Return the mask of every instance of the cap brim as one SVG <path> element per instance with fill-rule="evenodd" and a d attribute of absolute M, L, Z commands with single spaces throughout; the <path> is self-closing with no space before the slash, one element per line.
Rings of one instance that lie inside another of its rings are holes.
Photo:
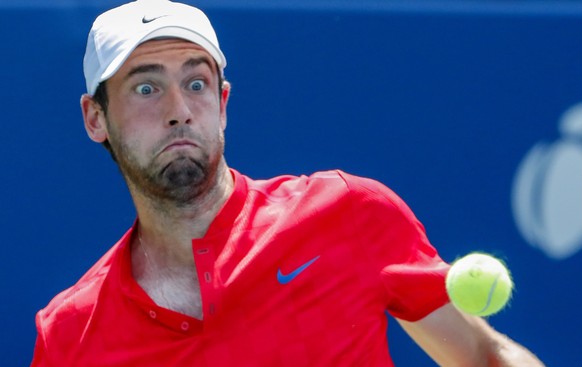
<path fill-rule="evenodd" d="M 205 49 L 216 61 L 220 71 L 222 73 L 226 65 L 226 60 L 222 52 L 203 36 L 187 28 L 172 26 L 168 26 L 166 27 L 158 28 L 133 42 L 132 46 L 120 53 L 116 57 L 103 72 L 97 84 L 98 84 L 108 79 L 114 75 L 137 47 L 147 41 L 158 38 L 177 38 L 186 40 L 199 45 Z M 99 85 L 94 85 L 93 92 L 97 87 Z"/>

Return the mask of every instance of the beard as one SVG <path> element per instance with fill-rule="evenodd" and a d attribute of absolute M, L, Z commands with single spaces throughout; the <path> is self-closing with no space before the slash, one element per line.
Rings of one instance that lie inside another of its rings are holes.
<path fill-rule="evenodd" d="M 137 191 L 155 202 L 169 202 L 180 207 L 190 204 L 203 193 L 207 192 L 217 180 L 217 173 L 224 151 L 224 136 L 221 130 L 216 139 L 203 141 L 195 136 L 188 127 L 177 127 L 171 134 L 152 149 L 151 159 L 145 164 L 140 163 L 135 153 L 138 144 L 124 142 L 113 134 L 110 144 L 112 152 L 120 170 L 131 191 Z M 187 138 L 200 143 L 196 150 L 200 153 L 194 156 L 190 150 L 170 153 L 173 157 L 168 161 L 161 161 L 155 153 L 162 150 L 169 142 L 182 138 Z M 215 148 L 211 151 L 204 150 L 202 146 Z"/>

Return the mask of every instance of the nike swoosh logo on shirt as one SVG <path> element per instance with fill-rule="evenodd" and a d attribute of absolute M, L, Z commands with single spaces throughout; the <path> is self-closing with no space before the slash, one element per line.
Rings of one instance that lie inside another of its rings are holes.
<path fill-rule="evenodd" d="M 278 270 L 277 275 L 277 279 L 279 283 L 284 285 L 287 284 L 293 280 L 301 273 L 318 259 L 321 256 L 316 256 L 316 257 L 304 264 L 299 267 L 293 271 L 287 274 L 283 274 L 280 269 Z"/>

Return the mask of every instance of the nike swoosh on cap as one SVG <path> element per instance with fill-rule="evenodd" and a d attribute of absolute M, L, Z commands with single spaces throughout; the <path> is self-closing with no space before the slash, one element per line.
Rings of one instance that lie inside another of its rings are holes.
<path fill-rule="evenodd" d="M 146 16 L 145 15 L 142 19 L 142 23 L 146 24 L 156 20 L 160 18 L 168 16 L 169 15 L 161 15 L 163 16 L 159 16 L 152 18 L 146 18 Z"/>
<path fill-rule="evenodd" d="M 292 281 L 293 280 L 301 273 L 318 259 L 321 256 L 316 256 L 316 257 L 312 259 L 306 263 L 302 265 L 293 271 L 287 274 L 283 274 L 279 268 L 277 274 L 277 279 L 280 284 L 286 284 Z"/>

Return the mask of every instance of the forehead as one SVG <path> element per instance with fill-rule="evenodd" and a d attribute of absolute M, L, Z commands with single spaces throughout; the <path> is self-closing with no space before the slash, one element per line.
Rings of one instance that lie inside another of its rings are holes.
<path fill-rule="evenodd" d="M 191 58 L 202 59 L 214 72 L 218 69 L 216 63 L 210 54 L 204 48 L 197 44 L 185 40 L 173 38 L 167 39 L 157 39 L 147 41 L 139 45 L 131 54 L 119 70 L 117 74 L 123 74 L 128 72 L 132 68 L 138 65 L 145 64 L 164 64 L 173 63 L 180 64 Z"/>

